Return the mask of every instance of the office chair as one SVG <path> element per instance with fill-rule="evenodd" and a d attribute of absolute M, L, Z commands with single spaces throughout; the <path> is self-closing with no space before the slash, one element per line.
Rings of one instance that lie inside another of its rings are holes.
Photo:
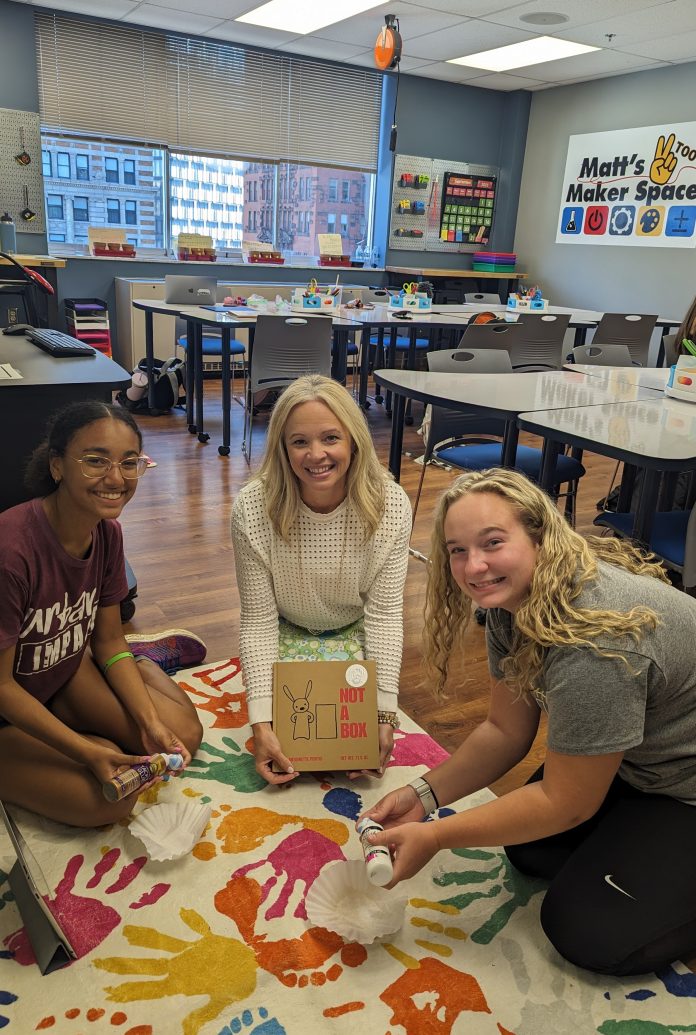
<path fill-rule="evenodd" d="M 246 364 L 246 344 L 234 338 L 230 338 L 230 372 L 232 380 L 232 398 L 243 407 L 246 382 L 247 371 Z M 221 335 L 210 327 L 204 327 L 202 334 L 202 354 L 204 363 L 206 358 L 221 361 Z M 177 349 L 181 348 L 187 354 L 187 345 L 186 322 L 178 316 L 175 321 L 175 356 L 177 356 Z M 241 396 L 234 395 L 234 379 L 237 366 L 241 371 L 243 378 L 243 388 Z"/>
<path fill-rule="evenodd" d="M 648 549 L 654 553 L 668 569 L 678 572 L 681 576 L 683 588 L 688 592 L 692 591 L 696 585 L 696 508 L 692 505 L 689 509 L 655 512 Z M 615 513 L 605 510 L 593 520 L 595 525 L 605 527 L 621 538 L 629 538 L 632 532 L 634 519 L 634 513 Z"/>
<path fill-rule="evenodd" d="M 569 314 L 561 315 L 544 313 L 540 314 L 521 313 L 517 322 L 522 330 L 519 340 L 511 350 L 511 360 L 514 370 L 561 370 L 565 357 L 564 341 L 570 318 Z"/>
<path fill-rule="evenodd" d="M 669 367 L 675 364 L 680 353 L 679 350 L 680 343 L 677 342 L 677 333 L 664 335 L 662 339 L 662 343 L 664 350 L 664 355 L 663 366 Z"/>
<path fill-rule="evenodd" d="M 459 343 L 459 348 L 476 349 L 504 349 L 510 354 L 522 339 L 522 328 L 519 322 L 508 323 L 500 321 L 480 324 L 469 323 L 466 328 Z"/>
<path fill-rule="evenodd" d="M 602 365 L 622 367 L 639 366 L 641 365 L 633 361 L 630 351 L 626 345 L 596 345 L 592 344 L 575 346 L 572 351 L 575 363 L 582 364 Z"/>
<path fill-rule="evenodd" d="M 499 294 L 495 293 L 469 292 L 464 294 L 464 303 L 502 304 L 501 299 Z"/>
<path fill-rule="evenodd" d="M 592 344 L 602 345 L 607 344 L 623 344 L 627 346 L 631 354 L 632 360 L 636 361 L 640 366 L 648 366 L 650 340 L 658 318 L 657 315 L 645 315 L 614 313 L 605 313 L 600 320 L 595 330 L 592 340 Z"/>
<path fill-rule="evenodd" d="M 487 418 L 472 412 L 460 411 L 434 405 L 431 409 L 430 424 L 425 437 L 425 453 L 413 513 L 415 520 L 427 465 L 433 457 L 446 464 L 466 470 L 481 470 L 502 465 L 502 437 L 506 423 L 499 418 Z M 458 373 L 514 373 L 507 350 L 473 349 L 463 347 L 455 351 L 445 350 L 430 353 L 427 358 L 429 371 L 450 373 L 456 377 Z M 584 466 L 575 458 L 559 453 L 556 460 L 557 487 L 567 482 L 571 484 L 567 493 L 554 492 L 554 496 L 566 495 L 566 514 L 574 524 L 577 483 L 585 472 Z M 514 469 L 537 481 L 541 470 L 542 450 L 518 445 Z"/>
<path fill-rule="evenodd" d="M 245 397 L 244 432 L 242 448 L 247 464 L 251 459 L 253 420 L 253 397 L 258 391 L 270 389 L 283 389 L 303 374 L 316 373 L 331 377 L 332 321 L 329 317 L 258 315 L 248 366 Z"/>

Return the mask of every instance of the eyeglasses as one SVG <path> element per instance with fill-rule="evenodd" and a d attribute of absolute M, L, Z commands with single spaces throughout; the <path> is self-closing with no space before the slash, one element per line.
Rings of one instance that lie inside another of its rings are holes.
<path fill-rule="evenodd" d="M 89 479 L 97 479 L 105 476 L 115 467 L 119 468 L 124 479 L 137 479 L 141 477 L 152 463 L 149 457 L 144 455 L 129 457 L 119 462 L 115 462 L 106 457 L 97 455 L 87 455 L 81 458 L 70 457 L 80 464 L 82 474 Z"/>

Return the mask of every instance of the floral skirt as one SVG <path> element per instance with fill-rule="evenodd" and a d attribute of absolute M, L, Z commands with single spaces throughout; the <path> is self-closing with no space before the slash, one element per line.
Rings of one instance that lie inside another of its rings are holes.
<path fill-rule="evenodd" d="M 279 622 L 279 660 L 288 661 L 339 660 L 364 660 L 364 622 L 362 618 L 341 629 L 315 633 L 292 624 L 281 618 Z"/>

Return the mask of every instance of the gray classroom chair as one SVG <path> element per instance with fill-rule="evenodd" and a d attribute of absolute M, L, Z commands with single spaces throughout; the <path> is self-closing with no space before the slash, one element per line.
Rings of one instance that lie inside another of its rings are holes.
<path fill-rule="evenodd" d="M 483 470 L 501 465 L 505 422 L 498 418 L 433 405 L 430 409 L 430 422 L 425 431 L 425 452 L 413 512 L 414 522 L 416 515 L 427 465 L 433 457 L 449 465 L 465 470 Z M 514 373 L 507 350 L 483 349 L 474 350 L 464 347 L 454 351 L 444 349 L 427 355 L 429 371 L 451 373 L 455 376 L 458 372 L 477 373 Z M 586 471 L 578 459 L 559 453 L 556 459 L 557 486 L 567 482 L 571 483 L 566 495 L 566 514 L 573 522 L 578 481 Z M 523 473 L 533 480 L 538 480 L 541 468 L 542 449 L 518 445 L 514 469 Z"/>
<path fill-rule="evenodd" d="M 679 343 L 677 343 L 677 333 L 672 333 L 663 336 L 662 342 L 664 349 L 664 359 L 663 366 L 669 367 L 675 364 L 679 355 Z"/>
<path fill-rule="evenodd" d="M 510 353 L 522 340 L 522 328 L 520 324 L 494 321 L 484 324 L 469 323 L 466 328 L 459 342 L 458 348 L 477 349 L 503 349 Z"/>
<path fill-rule="evenodd" d="M 584 364 L 628 367 L 641 365 L 634 362 L 627 345 L 597 345 L 591 344 L 575 346 L 572 351 L 575 363 Z"/>
<path fill-rule="evenodd" d="M 561 370 L 566 355 L 564 341 L 570 318 L 569 313 L 564 315 L 543 313 L 539 314 L 524 313 L 519 316 L 518 324 L 523 329 L 520 339 L 511 352 L 511 360 L 514 370 Z"/>
<path fill-rule="evenodd" d="M 495 293 L 469 292 L 464 294 L 464 303 L 502 304 L 499 294 Z"/>
<path fill-rule="evenodd" d="M 654 315 L 625 314 L 620 313 L 605 313 L 596 327 L 592 340 L 592 344 L 605 345 L 625 344 L 629 349 L 632 359 L 642 366 L 648 366 L 649 351 L 651 338 L 658 316 Z"/>
<path fill-rule="evenodd" d="M 314 373 L 331 376 L 332 320 L 327 317 L 316 317 L 269 315 L 259 315 L 256 322 L 248 372 L 245 399 L 244 430 L 242 449 L 248 464 L 251 458 L 253 423 L 253 396 L 259 391 L 269 389 L 283 389 L 303 374 Z"/>

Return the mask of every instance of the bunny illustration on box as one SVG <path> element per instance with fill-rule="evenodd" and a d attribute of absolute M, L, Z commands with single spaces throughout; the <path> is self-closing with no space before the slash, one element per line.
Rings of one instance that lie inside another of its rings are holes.
<path fill-rule="evenodd" d="M 283 691 L 292 703 L 293 712 L 291 719 L 293 726 L 293 740 L 310 739 L 311 733 L 311 723 L 314 722 L 314 716 L 309 709 L 309 697 L 311 693 L 312 685 L 312 681 L 308 680 L 304 695 L 296 698 L 293 693 L 287 685 L 283 683 Z"/>

